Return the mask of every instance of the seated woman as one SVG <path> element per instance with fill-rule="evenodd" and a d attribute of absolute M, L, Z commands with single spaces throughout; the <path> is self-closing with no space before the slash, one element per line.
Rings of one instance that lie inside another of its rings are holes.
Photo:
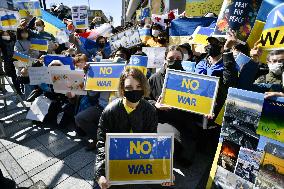
<path fill-rule="evenodd" d="M 151 104 L 142 98 L 149 95 L 149 85 L 146 78 L 142 72 L 137 69 L 129 68 L 122 73 L 120 79 L 119 90 L 120 98 L 115 100 L 106 107 L 103 112 L 100 119 L 98 128 L 98 132 L 97 153 L 95 167 L 95 177 L 99 184 L 102 189 L 108 188 L 108 183 L 105 177 L 105 147 L 106 133 L 156 133 L 158 121 L 155 109 Z M 127 186 L 114 186 L 110 188 L 127 188 Z M 148 188 L 144 185 L 142 186 L 138 186 L 136 187 Z"/>

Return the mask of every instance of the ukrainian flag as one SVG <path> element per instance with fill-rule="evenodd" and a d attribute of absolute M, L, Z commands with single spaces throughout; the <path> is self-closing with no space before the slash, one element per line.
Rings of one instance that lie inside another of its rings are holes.
<path fill-rule="evenodd" d="M 129 64 L 128 63 L 127 68 L 135 68 L 139 69 L 145 76 L 147 74 L 147 70 L 148 58 L 147 56 L 136 55 L 132 55 L 130 59 Z"/>
<path fill-rule="evenodd" d="M 118 89 L 119 84 L 120 76 L 123 71 L 125 67 L 125 64 L 117 64 L 113 63 L 109 64 L 103 64 L 99 63 L 101 64 L 92 64 L 90 65 L 86 80 L 85 86 L 85 90 L 98 91 L 117 91 Z"/>
<path fill-rule="evenodd" d="M 217 88 L 218 86 L 218 79 L 216 78 L 209 79 L 209 77 L 205 77 L 201 75 L 197 74 L 193 74 L 187 75 L 185 74 L 181 75 L 180 73 L 172 71 L 168 71 L 164 92 L 163 104 L 165 104 L 173 107 L 192 112 L 206 115 L 207 114 L 211 114 L 213 111 Z"/>
<path fill-rule="evenodd" d="M 172 21 L 171 24 L 170 33 L 169 31 L 170 38 L 169 36 L 170 45 L 179 45 L 185 43 L 189 43 L 191 40 L 192 42 L 192 36 L 194 32 L 198 26 L 204 27 L 208 27 L 209 26 L 214 22 L 216 22 L 216 18 L 206 17 L 194 17 L 190 18 L 179 18 Z"/>
<path fill-rule="evenodd" d="M 40 5 L 39 1 L 18 1 L 17 3 L 16 1 L 15 8 L 16 6 L 19 10 L 19 13 L 22 18 L 24 18 L 28 16 L 28 12 L 33 16 L 38 17 L 42 16 L 41 8 Z"/>
<path fill-rule="evenodd" d="M 208 43 L 207 38 L 211 36 L 214 32 L 215 28 L 205 27 L 199 27 L 196 29 L 196 33 L 193 35 L 193 39 L 194 43 L 198 44 L 207 45 Z"/>
<path fill-rule="evenodd" d="M 15 59 L 22 62 L 28 63 L 29 61 L 30 56 L 29 58 L 29 56 L 16 51 L 15 50 L 13 57 Z"/>
<path fill-rule="evenodd" d="M 79 21 L 75 22 L 75 27 L 78 29 L 85 29 L 86 27 L 86 22 L 84 21 Z"/>
<path fill-rule="evenodd" d="M 168 137 L 152 138 L 137 138 L 134 137 L 130 138 L 110 138 L 109 141 L 108 153 L 109 167 L 109 179 L 111 182 L 132 181 L 144 181 L 167 180 L 171 181 L 171 170 L 172 164 L 171 160 L 173 151 L 172 146 L 172 139 Z"/>
<path fill-rule="evenodd" d="M 140 38 L 142 42 L 142 43 L 146 43 L 150 38 L 151 40 L 151 29 L 145 28 L 137 30 L 139 31 Z"/>
<path fill-rule="evenodd" d="M 8 15 L 1 16 L 1 23 L 3 27 L 7 27 L 16 25 L 18 21 L 17 20 L 16 16 L 13 14 L 6 14 Z"/>
<path fill-rule="evenodd" d="M 32 40 L 31 38 L 31 44 L 30 49 L 36 50 L 39 51 L 47 51 L 48 49 L 48 41 L 46 40 L 41 39 L 37 39 L 33 38 Z"/>
<path fill-rule="evenodd" d="M 54 35 L 55 36 L 56 36 L 58 31 L 63 30 L 67 29 L 66 28 L 66 25 L 61 21 L 63 20 L 61 20 L 56 17 L 52 15 L 48 12 L 44 10 L 42 10 L 42 19 L 45 23 L 45 31 Z"/>

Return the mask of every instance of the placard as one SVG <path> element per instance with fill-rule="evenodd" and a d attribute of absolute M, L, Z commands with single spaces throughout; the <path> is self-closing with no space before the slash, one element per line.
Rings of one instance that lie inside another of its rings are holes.
<path fill-rule="evenodd" d="M 40 39 L 32 38 L 31 41 L 30 49 L 38 51 L 43 51 L 47 52 L 48 48 L 48 40 Z"/>
<path fill-rule="evenodd" d="M 220 11 L 222 6 L 223 0 L 186 0 L 186 15 L 189 16 L 204 16 L 206 13 L 211 12 L 216 13 L 214 14 L 219 15 Z"/>
<path fill-rule="evenodd" d="M 104 63 L 98 62 L 100 63 L 90 63 L 90 66 L 87 75 L 86 79 L 85 88 L 86 90 L 97 91 L 117 91 L 119 86 L 119 82 L 121 73 L 122 73 L 125 67 L 125 63 Z"/>
<path fill-rule="evenodd" d="M 66 94 L 67 92 L 71 92 L 77 95 L 86 95 L 87 93 L 88 92 L 84 91 L 84 75 L 85 75 L 83 71 L 67 70 L 52 70 L 50 74 L 52 79 L 53 88 L 55 92 L 63 94 Z"/>
<path fill-rule="evenodd" d="M 284 49 L 284 3 L 282 3 L 274 8 L 269 14 L 261 36 L 261 46 L 263 49 L 270 50 Z"/>
<path fill-rule="evenodd" d="M 73 25 L 74 25 L 76 29 L 88 29 L 88 6 L 82 5 L 80 6 L 74 6 L 71 8 L 72 16 Z"/>
<path fill-rule="evenodd" d="M 237 64 L 238 65 L 236 65 L 239 72 L 241 72 L 242 68 L 248 63 L 251 61 L 251 58 L 240 52 L 237 56 L 235 60 Z"/>
<path fill-rule="evenodd" d="M 196 62 L 188 61 L 182 61 L 182 65 L 183 69 L 187 72 L 191 72 L 194 73 L 196 64 Z"/>
<path fill-rule="evenodd" d="M 167 69 L 167 73 L 165 78 L 162 95 L 163 95 L 162 104 L 168 105 L 172 107 L 191 112 L 204 115 L 212 114 L 213 112 L 215 102 L 218 88 L 219 78 L 215 77 L 180 71 L 169 69 Z"/>
<path fill-rule="evenodd" d="M 117 50 L 119 47 L 123 47 L 128 48 L 132 47 L 141 43 L 141 41 L 138 29 L 137 30 L 134 26 L 133 28 L 128 29 L 122 32 L 116 34 L 110 37 L 109 42 L 110 40 L 111 49 L 113 52 Z"/>
<path fill-rule="evenodd" d="M 148 57 L 148 61 L 147 68 L 162 68 L 164 64 L 165 57 L 165 53 L 166 49 L 165 47 L 143 47 L 142 50 L 147 56 Z"/>
<path fill-rule="evenodd" d="M 145 76 L 147 74 L 147 70 L 148 58 L 147 56 L 136 55 L 132 55 L 128 64 L 127 63 L 127 68 L 135 68 L 139 69 Z"/>
<path fill-rule="evenodd" d="M 40 96 L 35 99 L 35 100 L 32 104 L 28 113 L 27 114 L 26 119 L 38 121 L 43 122 L 44 119 L 48 112 L 49 108 L 51 104 L 51 100 L 44 96 Z"/>
<path fill-rule="evenodd" d="M 18 0 L 15 2 L 15 6 L 19 11 L 19 13 L 22 18 L 25 18 L 31 15 L 35 17 L 40 17 L 42 14 L 40 4 L 38 0 Z"/>
<path fill-rule="evenodd" d="M 0 10 L 0 30 L 6 31 L 8 30 L 12 30 L 16 31 L 19 24 L 20 17 L 18 12 L 16 11 L 14 11 Z"/>
<path fill-rule="evenodd" d="M 235 31 L 236 31 L 237 37 L 240 41 L 241 42 L 245 43 L 247 40 L 251 32 L 255 22 L 257 15 L 259 9 L 261 4 L 262 0 L 224 0 L 224 2 L 220 13 L 218 19 L 216 26 L 216 28 L 213 36 L 218 37 L 225 37 L 227 32 L 231 29 Z"/>
<path fill-rule="evenodd" d="M 68 65 L 69 66 L 71 70 L 75 70 L 75 67 L 73 62 L 73 58 L 71 57 L 66 56 L 62 55 L 61 55 L 47 54 L 49 55 L 45 55 L 44 58 L 44 62 L 45 66 L 47 66 L 54 60 L 60 60 L 64 65 Z"/>
<path fill-rule="evenodd" d="M 111 185 L 136 184 L 160 184 L 164 182 L 173 182 L 173 161 L 174 139 L 174 134 L 168 133 L 161 134 L 137 133 L 128 133 L 124 134 L 112 133 L 106 133 L 106 176 Z"/>

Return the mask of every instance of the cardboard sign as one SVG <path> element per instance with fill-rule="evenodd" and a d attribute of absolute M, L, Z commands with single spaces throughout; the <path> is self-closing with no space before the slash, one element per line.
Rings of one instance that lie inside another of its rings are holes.
<path fill-rule="evenodd" d="M 84 89 L 84 73 L 83 71 L 65 70 L 52 70 L 50 74 L 51 76 L 53 87 L 54 91 L 58 93 L 65 94 L 68 92 L 71 92 L 77 95 L 86 95 L 87 93 Z"/>
<path fill-rule="evenodd" d="M 262 0 L 225 0 L 222 7 L 221 11 L 219 15 L 214 34 L 215 37 L 224 37 L 229 30 L 230 29 L 234 30 L 237 34 L 237 38 L 242 42 L 246 42 L 251 32 L 255 22 L 257 15 L 259 9 L 261 4 Z"/>
<path fill-rule="evenodd" d="M 125 64 L 117 63 L 91 63 L 88 71 L 86 79 L 85 88 L 86 90 L 97 91 L 117 91 L 119 86 L 119 84 L 120 76 L 123 71 L 125 67 Z"/>
<path fill-rule="evenodd" d="M 135 28 L 134 27 L 129 29 L 111 36 L 109 40 L 111 45 L 111 49 L 113 52 L 117 50 L 119 47 L 123 47 L 128 48 L 132 47 L 141 43 L 140 34 L 139 36 L 139 31 Z"/>
<path fill-rule="evenodd" d="M 206 13 L 211 12 L 216 13 L 214 14 L 219 15 L 223 2 L 223 0 L 186 0 L 186 15 L 189 16 L 204 16 Z"/>
<path fill-rule="evenodd" d="M 132 55 L 130 59 L 129 64 L 128 63 L 127 68 L 135 68 L 139 69 L 145 76 L 147 74 L 147 70 L 148 58 L 147 56 L 136 55 Z"/>
<path fill-rule="evenodd" d="M 81 6 L 73 6 L 71 10 L 72 12 L 72 17 L 73 25 L 74 25 L 76 29 L 88 29 L 88 6 L 83 5 Z"/>
<path fill-rule="evenodd" d="M 20 1 L 15 1 L 15 6 L 19 11 L 20 16 L 23 18 L 25 18 L 31 15 L 35 17 L 40 17 L 42 14 L 40 4 L 38 0 L 18 0 Z"/>
<path fill-rule="evenodd" d="M 284 2 L 273 9 L 269 14 L 261 36 L 261 47 L 265 49 L 270 50 L 284 49 Z"/>
<path fill-rule="evenodd" d="M 164 64 L 165 57 L 165 53 L 166 49 L 165 47 L 143 47 L 142 50 L 147 56 L 148 57 L 148 61 L 147 68 L 162 68 Z"/>
<path fill-rule="evenodd" d="M 179 71 L 168 69 L 167 72 L 163 88 L 163 96 L 162 103 L 179 109 L 205 115 L 208 114 L 212 114 L 213 112 L 215 101 L 217 94 L 219 78 L 215 77 Z"/>
<path fill-rule="evenodd" d="M 107 133 L 106 138 L 106 176 L 111 185 L 134 184 L 160 184 L 164 182 L 173 182 L 173 163 L 174 135 L 170 133 L 162 134 L 153 134 L 145 133 L 141 134 L 133 133 L 121 134 Z"/>
<path fill-rule="evenodd" d="M 14 11 L 0 10 L 0 30 L 6 31 L 9 30 L 17 30 L 17 28 L 19 24 L 20 17 L 18 12 Z"/>
<path fill-rule="evenodd" d="M 283 119 L 284 111 L 284 98 L 278 98 L 275 100 L 266 100 L 264 101 L 262 113 L 260 121 L 257 130 L 257 134 L 265 136 L 281 142 L 284 143 L 284 123 Z"/>

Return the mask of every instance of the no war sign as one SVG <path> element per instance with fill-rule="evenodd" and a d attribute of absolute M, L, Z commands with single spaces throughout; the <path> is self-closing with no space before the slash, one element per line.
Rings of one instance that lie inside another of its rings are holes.
<path fill-rule="evenodd" d="M 268 15 L 266 23 L 264 27 L 264 29 L 261 36 L 261 47 L 265 48 L 263 49 L 271 50 L 284 49 L 284 2 L 273 9 Z"/>
<path fill-rule="evenodd" d="M 117 91 L 118 89 L 120 76 L 123 71 L 125 67 L 125 64 L 117 63 L 108 63 L 104 64 L 100 63 L 96 64 L 97 63 L 91 63 L 86 77 L 85 90 L 98 91 Z"/>
<path fill-rule="evenodd" d="M 216 77 L 209 76 L 192 73 L 190 73 L 168 69 L 167 72 L 163 88 L 163 93 L 162 104 L 168 105 L 175 108 L 196 113 L 204 115 L 213 113 L 214 106 L 218 88 L 219 79 Z"/>
<path fill-rule="evenodd" d="M 124 134 L 120 133 L 108 133 L 106 137 L 106 176 L 111 185 L 138 184 L 159 184 L 165 182 L 173 182 L 173 156 L 174 134 L 168 133 L 161 134 L 143 133 L 131 133 Z"/>

